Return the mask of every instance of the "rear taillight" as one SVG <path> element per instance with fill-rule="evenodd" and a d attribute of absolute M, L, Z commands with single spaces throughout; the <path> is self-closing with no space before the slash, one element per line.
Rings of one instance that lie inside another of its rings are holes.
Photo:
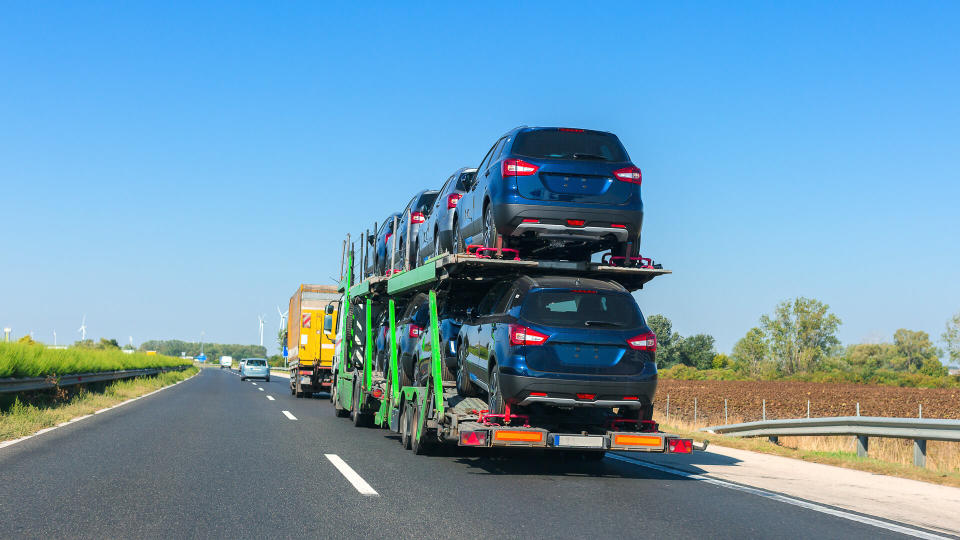
<path fill-rule="evenodd" d="M 389 233 L 385 235 L 385 245 L 389 245 L 390 238 L 392 237 L 392 233 Z"/>
<path fill-rule="evenodd" d="M 541 345 L 546 342 L 549 336 L 521 325 L 511 324 L 509 327 L 509 332 L 510 344 L 515 346 L 522 345 Z"/>
<path fill-rule="evenodd" d="M 518 159 L 511 158 L 503 160 L 501 165 L 503 177 L 516 176 L 527 176 L 534 175 L 539 168 L 539 167 Z"/>
<path fill-rule="evenodd" d="M 653 332 L 648 332 L 629 339 L 627 341 L 628 345 L 635 350 L 652 351 L 656 351 L 656 336 Z"/>
<path fill-rule="evenodd" d="M 559 131 L 564 132 L 582 133 L 586 130 L 574 128 L 558 128 Z"/>
<path fill-rule="evenodd" d="M 611 227 L 616 228 L 620 228 L 625 229 L 627 225 L 623 224 L 613 223 L 612 222 Z"/>
<path fill-rule="evenodd" d="M 408 334 L 410 338 L 417 338 L 421 336 L 423 332 L 423 328 L 416 325 L 411 324 L 409 328 Z"/>
<path fill-rule="evenodd" d="M 423 223 L 427 220 L 426 219 L 425 215 L 421 212 L 413 212 L 411 215 L 411 222 L 416 224 Z"/>
<path fill-rule="evenodd" d="M 616 170 L 613 173 L 616 178 L 622 181 L 638 184 L 641 184 L 642 180 L 642 174 L 640 168 L 633 166 L 628 167 Z"/>
<path fill-rule="evenodd" d="M 456 193 L 452 193 L 447 196 L 447 208 L 452 209 L 456 207 L 458 202 L 462 197 L 462 194 Z"/>

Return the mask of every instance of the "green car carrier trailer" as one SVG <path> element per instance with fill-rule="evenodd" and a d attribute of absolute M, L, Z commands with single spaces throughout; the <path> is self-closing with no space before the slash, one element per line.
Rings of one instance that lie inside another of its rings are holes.
<path fill-rule="evenodd" d="M 565 275 L 616 281 L 633 292 L 652 279 L 671 272 L 649 262 L 643 267 L 627 267 L 585 262 L 539 261 L 499 258 L 506 250 L 498 250 L 490 256 L 471 254 L 446 254 L 427 260 L 421 266 L 401 272 L 387 271 L 388 275 L 354 279 L 353 248 L 348 238 L 344 245 L 340 290 L 342 294 L 333 387 L 330 396 L 337 416 L 350 417 L 356 426 L 377 426 L 399 433 L 403 446 L 421 455 L 437 444 L 479 447 L 516 447 L 563 451 L 580 454 L 587 458 L 602 458 L 607 450 L 634 452 L 689 453 L 694 449 L 692 440 L 661 432 L 652 420 L 612 423 L 604 431 L 582 429 L 559 431 L 549 423 L 539 425 L 523 415 L 489 415 L 485 399 L 459 396 L 453 381 L 444 381 L 438 326 L 438 303 L 446 298 L 467 295 L 481 283 L 521 275 Z M 401 386 L 398 377 L 398 355 L 396 334 L 397 308 L 420 292 L 429 295 L 429 341 L 423 340 L 420 347 L 431 355 L 429 373 L 411 386 Z M 389 355 L 383 372 L 374 367 L 374 313 L 386 310 L 389 332 Z"/>

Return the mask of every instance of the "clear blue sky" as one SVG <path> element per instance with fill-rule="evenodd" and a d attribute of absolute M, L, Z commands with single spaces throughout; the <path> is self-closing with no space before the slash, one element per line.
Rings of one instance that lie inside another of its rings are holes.
<path fill-rule="evenodd" d="M 439 184 L 456 167 L 477 164 L 496 137 L 517 124 L 588 127 L 616 132 L 644 173 L 644 252 L 675 271 L 637 295 L 646 314 L 665 313 L 682 334 L 710 332 L 724 352 L 779 301 L 799 295 L 819 298 L 841 317 L 843 342 L 889 339 L 900 326 L 939 335 L 948 316 L 960 310 L 960 88 L 959 3 L 864 2 L 699 4 L 515 3 L 486 6 L 331 8 L 317 3 L 26 3 L 5 5 L 0 26 L 0 323 L 43 340 L 74 340 L 84 312 L 92 338 L 173 338 L 256 343 L 258 313 L 268 314 L 268 342 L 274 342 L 278 314 L 299 282 L 324 282 L 338 272 L 340 241 L 402 206 L 414 191 Z"/>

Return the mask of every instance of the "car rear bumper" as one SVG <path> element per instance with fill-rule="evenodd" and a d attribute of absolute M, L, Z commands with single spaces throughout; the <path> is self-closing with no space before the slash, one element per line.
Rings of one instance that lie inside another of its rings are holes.
<path fill-rule="evenodd" d="M 500 378 L 501 391 L 508 402 L 524 405 L 539 403 L 564 407 L 639 408 L 651 404 L 654 396 L 657 384 L 656 378 L 638 381 L 595 381 L 522 376 L 501 373 Z M 594 399 L 578 399 L 576 394 L 594 394 Z M 545 396 L 530 396 L 534 392 L 548 394 Z M 626 397 L 637 399 L 624 399 Z"/>
<path fill-rule="evenodd" d="M 597 241 L 606 238 L 613 238 L 621 242 L 636 238 L 640 234 L 643 217 L 643 209 L 626 208 L 615 206 L 563 206 L 552 204 L 511 204 L 494 205 L 494 219 L 499 233 L 508 236 L 523 236 L 529 233 L 544 239 Z M 573 226 L 568 224 L 567 220 L 579 220 L 585 223 L 581 226 Z M 523 222 L 524 219 L 534 219 L 538 222 Z"/>

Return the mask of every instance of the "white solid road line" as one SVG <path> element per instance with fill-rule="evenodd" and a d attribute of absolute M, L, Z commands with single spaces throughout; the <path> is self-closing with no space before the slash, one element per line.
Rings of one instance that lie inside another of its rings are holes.
<path fill-rule="evenodd" d="M 642 461 L 625 456 L 607 453 L 607 457 L 617 460 L 694 480 L 701 481 L 714 485 L 749 493 L 769 499 L 838 517 L 888 530 L 902 534 L 925 539 L 946 539 L 946 537 L 880 520 L 824 506 L 818 504 L 755 488 L 721 480 L 698 474 L 692 473 L 671 467 Z"/>
<path fill-rule="evenodd" d="M 268 395 L 266 396 L 268 400 L 274 401 L 275 400 L 272 396 Z"/>
<path fill-rule="evenodd" d="M 368 496 L 378 496 L 378 493 L 344 461 L 337 454 L 325 454 L 325 456 L 339 471 L 355 488 L 360 494 Z"/>
<path fill-rule="evenodd" d="M 283 410 L 282 412 L 288 419 L 293 420 L 297 420 L 297 418 L 287 410 Z"/>

